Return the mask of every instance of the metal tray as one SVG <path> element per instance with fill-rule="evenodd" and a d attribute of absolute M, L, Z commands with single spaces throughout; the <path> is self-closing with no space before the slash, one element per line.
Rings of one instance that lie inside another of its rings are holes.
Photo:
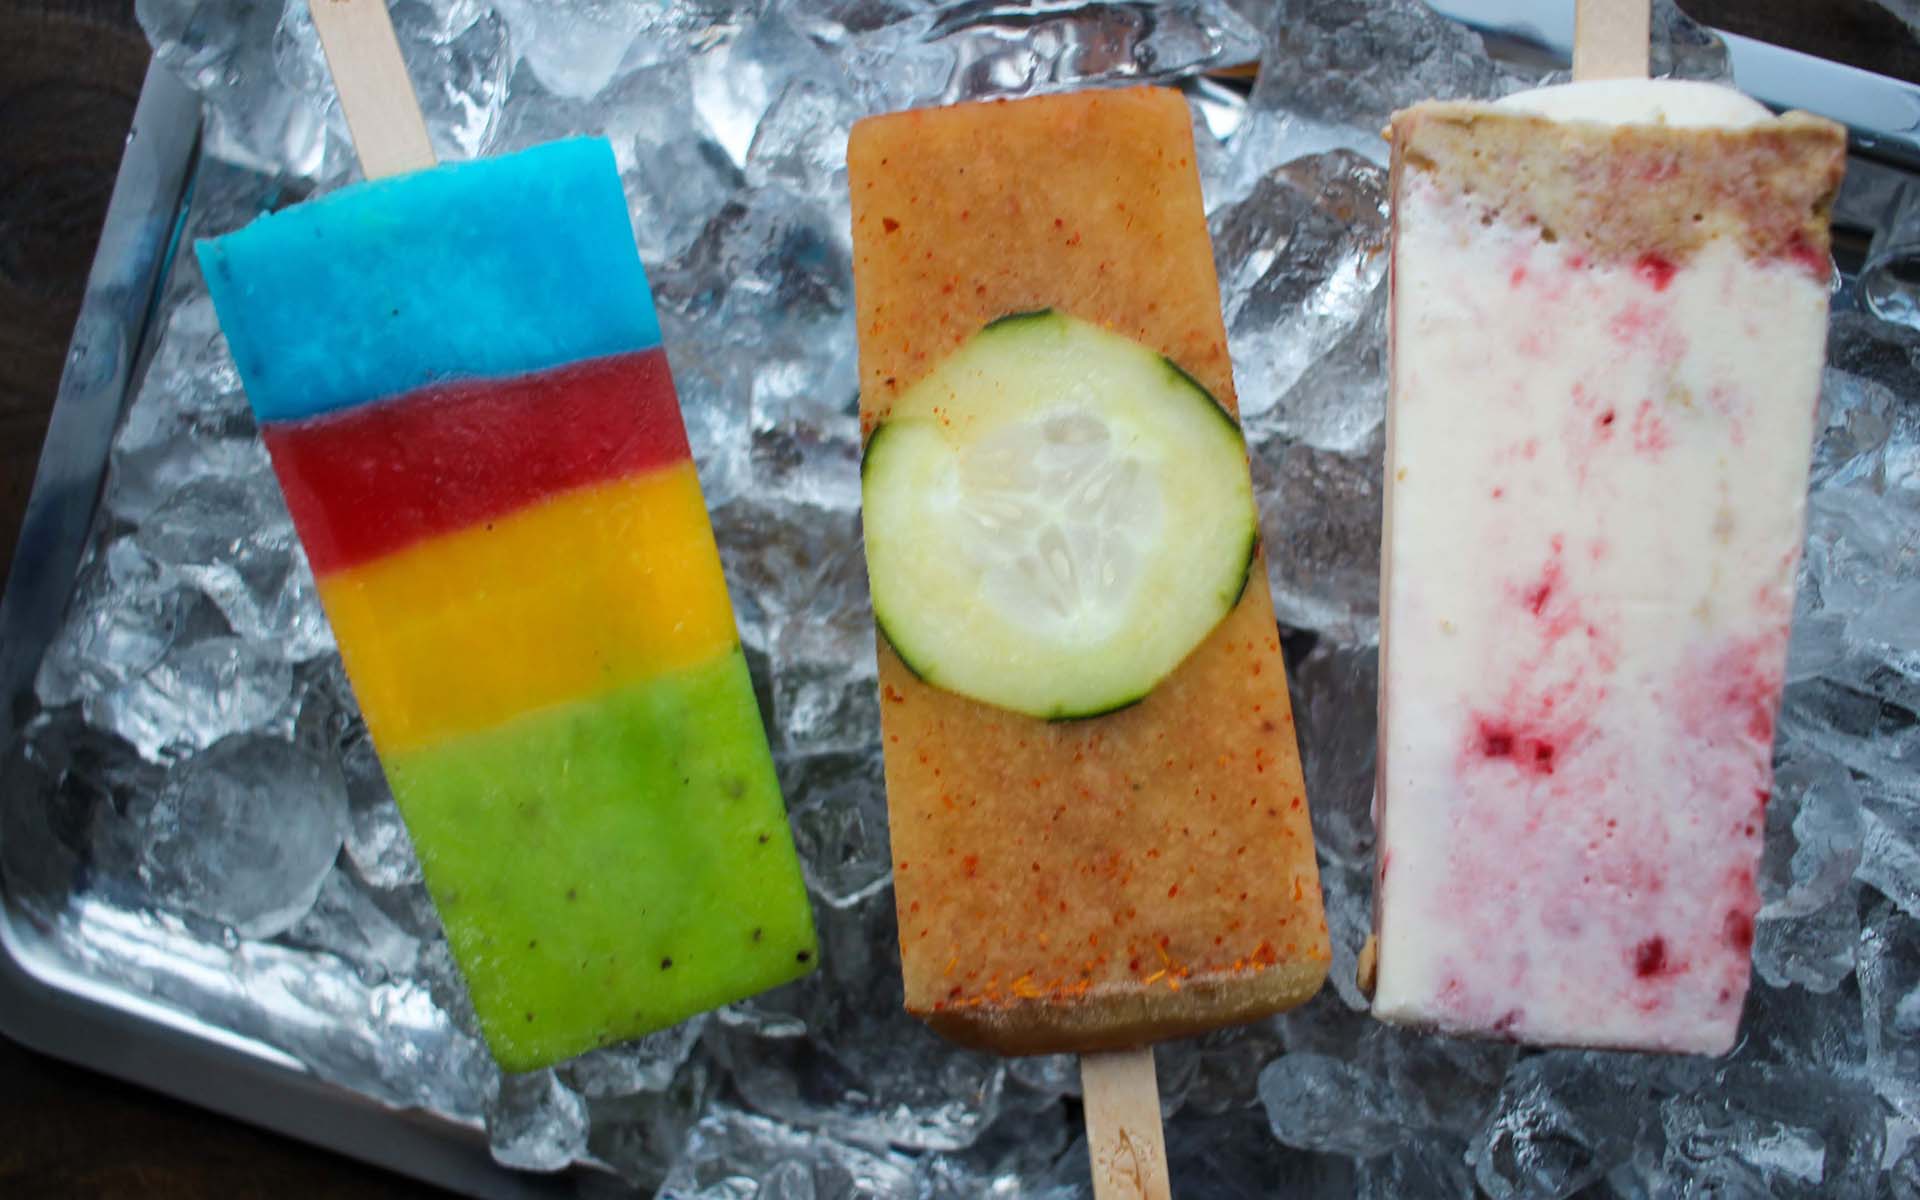
<path fill-rule="evenodd" d="M 594 1171 L 583 1167 L 549 1177 L 513 1171 L 494 1162 L 482 1130 L 417 1110 L 394 1109 L 319 1077 L 286 1053 L 124 987 L 74 970 L 28 916 L 0 888 L 0 1033 L 43 1052 L 413 1177 L 469 1194 L 505 1197 L 577 1195 Z M 13 568 L 0 604 L 0 694 L 8 702 L 0 746 L 13 739 L 31 708 L 28 695 L 39 658 L 62 618 L 97 505 L 111 438 L 143 371 L 146 334 L 191 201 L 201 119 L 200 100 L 157 64 L 148 70 L 58 393 Z M 1877 161 L 1857 160 L 1836 223 L 1836 247 L 1843 273 L 1835 308 L 1855 304 L 1851 280 L 1889 195 L 1912 179 L 1903 153 Z"/>

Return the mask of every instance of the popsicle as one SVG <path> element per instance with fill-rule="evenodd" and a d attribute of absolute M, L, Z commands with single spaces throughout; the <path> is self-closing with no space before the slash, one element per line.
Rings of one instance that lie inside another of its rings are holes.
<path fill-rule="evenodd" d="M 610 144 L 581 138 L 358 185 L 263 218 L 197 248 L 209 288 L 306 553 L 372 740 L 407 824 L 490 1049 L 506 1070 L 527 1070 L 651 1030 L 806 973 L 816 953 L 810 912 Z"/>
<path fill-rule="evenodd" d="M 1266 578 L 1186 108 L 1177 92 L 1134 88 L 892 114 L 858 123 L 848 144 L 864 428 L 864 528 L 877 622 L 886 774 L 906 1008 L 952 1040 L 1010 1055 L 1134 1047 L 1269 1014 L 1306 1000 L 1324 980 L 1328 943 L 1281 652 Z"/>
<path fill-rule="evenodd" d="M 1386 477 L 1374 1013 L 1387 1020 L 1540 1043 L 1719 1053 L 1733 1044 L 1748 979 L 1773 727 L 1782 681 L 1826 326 L 1829 208 L 1844 168 L 1844 131 L 1803 113 L 1777 117 L 1731 89 L 1690 83 L 1607 80 L 1540 89 L 1493 104 L 1425 103 L 1393 116 L 1392 373 Z"/>

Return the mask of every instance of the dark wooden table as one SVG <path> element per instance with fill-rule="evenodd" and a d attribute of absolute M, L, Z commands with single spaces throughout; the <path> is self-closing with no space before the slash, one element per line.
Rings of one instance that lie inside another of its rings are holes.
<path fill-rule="evenodd" d="M 148 55 L 128 0 L 0 0 L 0 577 L 10 561 L 71 329 Z M 33 1054 L 0 1038 L 0 1195 L 11 1197 L 171 1197 L 414 1196 L 427 1191 L 416 1184 L 137 1088 Z M 1920 80 L 1920 46 L 1902 23 L 1870 0 L 1684 0 L 1687 10 L 1709 23 L 1911 80 Z"/>

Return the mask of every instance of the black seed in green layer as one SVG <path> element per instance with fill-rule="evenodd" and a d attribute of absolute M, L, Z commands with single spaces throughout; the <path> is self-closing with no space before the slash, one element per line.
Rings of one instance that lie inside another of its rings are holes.
<path fill-rule="evenodd" d="M 1055 311 L 1049 307 L 1006 314 L 986 324 L 982 329 L 983 333 L 1027 322 L 1051 317 L 1055 315 Z"/>

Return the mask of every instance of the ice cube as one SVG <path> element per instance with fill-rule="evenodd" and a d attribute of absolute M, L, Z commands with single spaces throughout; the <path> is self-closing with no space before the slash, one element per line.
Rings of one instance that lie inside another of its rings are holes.
<path fill-rule="evenodd" d="M 1788 1069 L 1734 1066 L 1723 1071 L 1697 1093 L 1672 1097 L 1662 1104 L 1660 1118 L 1666 1134 L 1666 1151 L 1654 1191 L 1658 1194 L 1760 1195 L 1783 1198 L 1869 1194 L 1877 1174 L 1884 1141 L 1884 1122 L 1876 1097 L 1859 1083 Z"/>
<path fill-rule="evenodd" d="M 333 649 L 333 638 L 321 612 L 313 578 L 295 537 L 289 516 L 271 475 L 264 470 L 246 475 L 196 479 L 169 495 L 143 522 L 134 540 L 140 549 L 181 584 L 195 587 L 213 602 L 236 634 L 256 645 L 273 649 L 290 661 L 299 661 Z"/>
<path fill-rule="evenodd" d="M 496 1101 L 488 1107 L 487 1124 L 493 1158 L 504 1165 L 521 1170 L 550 1172 L 565 1169 L 584 1153 L 587 1144 L 588 1116 L 586 1099 L 563 1084 L 552 1068 L 526 1074 L 503 1076 Z"/>
<path fill-rule="evenodd" d="M 826 511 L 805 507 L 739 501 L 714 508 L 714 525 L 743 640 L 748 646 L 768 650 L 780 628 L 818 592 L 820 576 L 830 564 L 838 564 L 852 547 L 860 545 L 858 514 Z"/>
<path fill-rule="evenodd" d="M 1359 1165 L 1355 1200 L 1402 1200 L 1409 1197 L 1470 1196 L 1474 1191 L 1473 1176 L 1467 1164 L 1465 1143 L 1457 1139 L 1439 1138 L 1422 1138 L 1411 1145 L 1364 1161 Z"/>
<path fill-rule="evenodd" d="M 1377 649 L 1368 645 L 1353 647 L 1323 639 L 1304 654 L 1291 645 L 1289 672 L 1303 771 L 1311 804 L 1316 846 L 1323 857 L 1355 870 L 1371 871 L 1374 852 L 1372 809 L 1375 768 L 1374 718 L 1378 702 Z"/>
<path fill-rule="evenodd" d="M 1646 1115 L 1650 1090 L 1633 1055 L 1551 1050 L 1520 1061 L 1507 1078 L 1488 1120 L 1476 1134 L 1469 1155 L 1479 1187 L 1493 1197 L 1568 1197 L 1599 1180 L 1629 1156 Z"/>
<path fill-rule="evenodd" d="M 1352 1063 L 1312 1053 L 1293 1053 L 1275 1060 L 1260 1073 L 1259 1096 L 1274 1136 L 1287 1145 L 1362 1159 L 1391 1151 L 1402 1143 L 1407 1134 L 1391 1117 L 1392 1103 L 1385 1082 Z"/>
<path fill-rule="evenodd" d="M 1357 972 L 1359 952 L 1372 932 L 1371 912 L 1374 875 L 1371 866 L 1347 867 L 1329 859 L 1320 863 L 1323 902 L 1328 922 L 1332 955 L 1329 971 L 1329 984 L 1333 994 L 1350 1009 L 1360 1011 L 1368 1008 L 1368 998 L 1358 989 Z"/>
<path fill-rule="evenodd" d="M 346 856 L 361 879 L 377 889 L 394 889 L 420 883 L 424 876 L 406 827 L 383 774 L 371 742 L 362 726 L 346 741 L 339 758 L 350 801 L 350 822 L 345 841 Z"/>
<path fill-rule="evenodd" d="M 275 52 L 277 30 L 290 13 L 305 7 L 301 0 L 255 3 L 250 0 L 137 0 L 134 9 L 161 65 L 172 70 L 208 100 L 207 150 L 212 155 L 268 173 L 286 172 L 309 177 L 320 175 L 324 166 L 344 172 L 344 159 L 328 162 L 326 124 L 323 114 L 302 92 L 286 85 Z"/>
<path fill-rule="evenodd" d="M 348 822 L 345 786 L 335 765 L 281 739 L 239 732 L 209 745 L 171 771 L 144 823 L 146 835 L 140 873 L 156 903 L 224 923 L 246 937 L 269 937 L 292 926 L 313 905 L 341 848 Z"/>
<path fill-rule="evenodd" d="M 774 715 L 785 749 L 801 753 L 858 750 L 879 745 L 879 722 L 875 634 L 863 552 L 857 542 L 825 565 L 814 592 L 780 630 L 773 651 Z"/>
<path fill-rule="evenodd" d="M 1039 1097 L 1057 1099 L 1062 1096 L 1079 1096 L 1081 1092 L 1081 1080 L 1078 1056 L 1069 1054 L 1021 1056 L 1009 1062 L 1009 1078 Z"/>
<path fill-rule="evenodd" d="M 1911 916 L 1920 916 L 1920 805 L 1909 797 L 1876 804 L 1872 798 L 1864 812 L 1864 834 L 1859 878 L 1899 905 Z"/>
<path fill-rule="evenodd" d="M 871 751 L 790 757 L 779 772 L 798 846 L 811 890 L 829 904 L 841 906 L 862 901 L 886 886 L 891 877 L 884 781 L 877 747 Z"/>
<path fill-rule="evenodd" d="M 1772 987 L 1762 978 L 1751 986 L 1734 1058 L 1741 1062 L 1798 1067 L 1843 1076 L 1858 1076 L 1868 1058 L 1859 1018 L 1860 1002 L 1853 980 L 1847 980 L 1831 992 L 1822 993 L 1799 987 Z"/>
<path fill-rule="evenodd" d="M 1920 1119 L 1920 921 L 1882 901 L 1869 909 L 1860 948 L 1859 985 L 1867 1071 L 1879 1093 L 1911 1119 Z"/>
<path fill-rule="evenodd" d="M 579 99 L 555 94 L 532 78 L 516 78 L 502 113 L 495 152 L 515 150 L 589 130 L 611 140 L 632 214 L 637 246 L 643 262 L 651 272 L 679 256 L 731 198 L 740 181 L 739 171 L 693 113 L 689 72 L 684 62 L 667 61 L 621 74 L 594 96 Z M 670 335 L 665 342 L 671 355 L 681 338 Z M 683 402 L 690 398 L 674 364 Z"/>
<path fill-rule="evenodd" d="M 1219 1030 L 1200 1037 L 1159 1044 L 1154 1048 L 1163 1108 L 1170 1113 L 1196 1113 L 1215 1117 L 1233 1110 L 1251 1108 L 1260 1101 L 1260 1077 L 1263 1067 L 1280 1053 L 1281 1041 L 1277 1032 L 1262 1025 Z"/>
<path fill-rule="evenodd" d="M 42 704 L 55 707 L 73 703 L 90 694 L 112 689 L 153 667 L 172 648 L 183 627 L 191 625 L 201 597 L 181 585 L 171 571 L 145 554 L 130 536 L 110 541 L 104 554 L 85 562 L 66 619 L 45 651 L 36 678 L 36 692 Z"/>
<path fill-rule="evenodd" d="M 1809 750 L 1781 763 L 1776 772 L 1760 879 L 1763 902 L 1756 929 L 1754 964 L 1759 975 L 1777 988 L 1794 982 L 1818 991 L 1830 991 L 1853 971 L 1855 942 L 1858 936 L 1858 889 L 1852 880 L 1862 857 L 1863 826 L 1859 796 L 1850 774 L 1836 762 Z"/>
<path fill-rule="evenodd" d="M 684 6 L 677 4 L 629 5 L 597 0 L 569 4 L 560 0 L 497 0 L 494 6 L 507 23 L 515 56 L 547 90 L 564 97 L 585 100 L 601 94 L 620 68 L 649 18 L 677 16 Z"/>
<path fill-rule="evenodd" d="M 173 651 L 143 673 L 110 690 L 85 694 L 80 704 L 89 722 L 130 742 L 149 758 L 206 748 L 224 736 L 263 728 L 285 711 L 292 696 L 293 670 L 277 656 L 276 649 L 232 637 L 212 637 Z"/>
<path fill-rule="evenodd" d="M 438 158 L 456 161 L 480 156 L 490 147 L 505 100 L 511 61 L 508 26 L 495 7 L 470 0 L 425 2 L 421 0 L 405 0 L 393 7 L 392 14 L 409 79 L 419 101 Z"/>
<path fill-rule="evenodd" d="M 820 968 L 811 976 L 733 1008 L 713 1029 L 715 1051 L 731 1072 L 740 1095 L 755 1110 L 801 1129 L 855 1142 L 949 1151 L 971 1145 L 1000 1112 L 1006 1073 L 1005 1060 L 963 1050 L 936 1035 L 904 1011 L 892 891 L 886 887 L 844 908 L 826 907 L 816 910 L 822 956 Z"/>
<path fill-rule="evenodd" d="M 1503 1043 L 1437 1037 L 1384 1026 L 1366 1033 L 1360 1060 L 1386 1078 L 1398 1124 L 1426 1132 L 1443 1132 L 1465 1138 L 1480 1126 L 1495 1104 L 1504 1081 L 1521 1056 L 1517 1048 Z"/>
<path fill-rule="evenodd" d="M 1920 1141 L 1909 1142 L 1905 1152 L 1888 1171 L 1890 1193 L 1894 1200 L 1920 1200 Z"/>
<path fill-rule="evenodd" d="M 715 1104 L 693 1130 L 683 1159 L 674 1167 L 658 1193 L 660 1200 L 743 1200 L 769 1195 L 761 1186 L 762 1181 L 778 1180 L 775 1195 L 902 1197 L 913 1196 L 913 1161 L 898 1152 L 863 1149 L 804 1131 L 727 1104 Z"/>
<path fill-rule="evenodd" d="M 1292 161 L 1262 177 L 1245 197 L 1215 212 L 1210 220 L 1216 260 L 1227 300 L 1226 314 L 1243 419 L 1256 437 L 1283 437 L 1319 448 L 1345 452 L 1358 451 L 1385 414 L 1384 320 L 1387 215 L 1385 169 L 1350 152 L 1336 151 Z"/>
<path fill-rule="evenodd" d="M 855 97 L 844 87 L 844 81 L 803 76 L 789 82 L 769 106 L 756 127 L 743 162 L 747 181 L 754 186 L 781 186 L 797 194 L 813 198 L 838 214 L 846 210 L 846 147 L 852 123 L 865 113 Z"/>
<path fill-rule="evenodd" d="M 1251 448 L 1253 477 L 1262 518 L 1262 532 L 1277 615 L 1282 624 L 1327 633 L 1348 644 L 1377 638 L 1383 437 L 1377 430 L 1359 453 L 1347 454 L 1321 450 L 1282 439 L 1255 442 Z"/>
<path fill-rule="evenodd" d="M 1083 1194 L 1073 1187 L 1044 1187 L 1037 1184 L 1069 1149 L 1077 1131 L 1062 1106 L 1050 1105 L 1035 1111 L 1003 1114 L 973 1145 L 961 1151 L 927 1154 L 916 1163 L 914 1196 L 919 1200 L 973 1200 L 978 1197 L 1031 1197 L 1035 1200 L 1077 1200 Z"/>
<path fill-rule="evenodd" d="M 721 42 L 691 59 L 695 109 L 737 166 L 745 166 L 755 132 L 784 89 L 806 79 L 833 90 L 841 75 L 813 41 L 796 28 L 781 9 L 775 8 L 744 28 L 737 36 Z"/>
<path fill-rule="evenodd" d="M 417 967 L 421 940 L 394 922 L 348 874 L 333 870 L 326 875 L 312 907 L 282 937 L 283 943 L 339 956 L 361 972 L 363 978 L 370 982 L 409 977 Z"/>
<path fill-rule="evenodd" d="M 1268 12 L 1263 68 L 1250 100 L 1254 121 L 1275 113 L 1302 116 L 1371 131 L 1382 129 L 1392 111 L 1434 96 L 1463 99 L 1490 98 L 1510 89 L 1514 78 L 1501 71 L 1486 54 L 1480 36 L 1416 0 L 1282 0 Z"/>
<path fill-rule="evenodd" d="M 679 1070 L 693 1054 L 708 1020 L 704 1013 L 635 1040 L 588 1052 L 559 1067 L 559 1076 L 571 1090 L 591 1099 L 664 1092 L 671 1086 Z"/>
<path fill-rule="evenodd" d="M 42 919 L 53 920 L 65 909 L 71 896 L 82 888 L 125 882 L 121 890 L 137 903 L 140 890 L 135 863 L 137 838 L 127 835 L 118 805 L 156 792 L 165 776 L 165 770 L 143 760 L 129 744 L 88 727 L 73 709 L 37 716 L 0 757 L 0 870 L 9 898 L 30 907 Z M 113 861 L 103 861 L 95 846 L 104 841 Z"/>

